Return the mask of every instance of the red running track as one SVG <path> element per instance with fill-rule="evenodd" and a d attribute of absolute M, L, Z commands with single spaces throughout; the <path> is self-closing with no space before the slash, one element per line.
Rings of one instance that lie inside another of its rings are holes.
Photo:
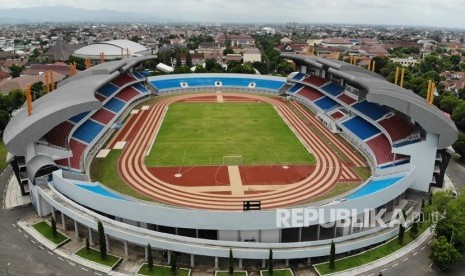
<path fill-rule="evenodd" d="M 317 162 L 314 169 L 305 179 L 289 185 L 280 190 L 260 193 L 259 195 L 249 194 L 242 196 L 237 196 L 217 194 L 213 197 L 204 193 L 188 191 L 184 188 L 165 181 L 152 174 L 144 162 L 146 152 L 148 151 L 156 133 L 160 126 L 168 105 L 175 102 L 200 96 L 208 96 L 212 94 L 207 93 L 203 94 L 185 94 L 167 98 L 155 104 L 148 111 L 141 111 L 140 127 L 135 127 L 132 138 L 127 144 L 120 158 L 118 165 L 119 172 L 124 181 L 133 188 L 157 201 L 173 205 L 192 208 L 218 210 L 242 210 L 242 200 L 260 200 L 264 209 L 271 209 L 305 203 L 311 199 L 326 192 L 334 186 L 344 174 L 350 173 L 334 152 L 284 103 L 272 98 L 249 94 L 228 94 L 234 96 L 240 96 L 269 103 L 275 106 L 282 117 L 301 139 L 303 143 L 315 157 Z"/>

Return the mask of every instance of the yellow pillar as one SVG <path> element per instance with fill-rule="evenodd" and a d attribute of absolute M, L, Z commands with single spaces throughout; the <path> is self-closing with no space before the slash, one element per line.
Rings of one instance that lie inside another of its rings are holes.
<path fill-rule="evenodd" d="M 122 47 L 121 50 L 121 59 L 124 59 L 124 51 Z"/>
<path fill-rule="evenodd" d="M 432 82 L 430 79 L 428 82 L 427 98 L 426 99 L 428 103 L 430 99 L 430 97 Z"/>
<path fill-rule="evenodd" d="M 394 84 L 397 85 L 398 83 L 399 68 L 400 67 L 396 67 L 395 77 L 395 81 Z"/>
<path fill-rule="evenodd" d="M 368 67 L 367 70 L 370 71 L 371 71 L 371 65 L 372 59 L 370 59 L 368 63 Z"/>
<path fill-rule="evenodd" d="M 405 68 L 402 68 L 401 76 L 400 85 L 402 88 L 404 84 L 404 82 Z"/>
<path fill-rule="evenodd" d="M 372 62 L 372 72 L 375 72 L 375 66 L 376 64 L 374 60 Z"/>
<path fill-rule="evenodd" d="M 433 104 L 434 96 L 435 98 L 434 92 L 435 88 L 435 84 L 436 83 L 432 82 L 430 96 L 429 104 L 431 105 Z"/>
<path fill-rule="evenodd" d="M 26 89 L 26 98 L 27 104 L 28 116 L 31 116 L 32 114 L 32 101 L 31 92 L 31 88 L 30 84 L 27 84 Z"/>
<path fill-rule="evenodd" d="M 45 71 L 45 79 L 46 93 L 48 94 L 50 92 L 49 81 L 49 71 Z"/>

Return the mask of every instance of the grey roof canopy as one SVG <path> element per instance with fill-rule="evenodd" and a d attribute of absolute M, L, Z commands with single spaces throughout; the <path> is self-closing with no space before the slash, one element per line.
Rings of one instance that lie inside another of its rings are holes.
<path fill-rule="evenodd" d="M 48 156 L 39 154 L 39 155 L 34 156 L 28 163 L 26 169 L 29 179 L 35 179 L 41 171 L 46 171 L 47 174 L 52 172 L 53 171 L 58 169 L 54 161 Z"/>
<path fill-rule="evenodd" d="M 299 65 L 305 65 L 315 67 L 326 70 L 330 73 L 343 79 L 350 84 L 367 92 L 366 99 L 367 101 L 390 107 L 410 117 L 415 121 L 425 130 L 430 133 L 434 133 L 439 135 L 439 139 L 437 147 L 440 149 L 446 148 L 454 143 L 458 136 L 458 132 L 455 123 L 449 118 L 439 109 L 433 105 L 429 105 L 423 98 L 409 90 L 393 84 L 387 81 L 379 75 L 357 66 L 351 65 L 342 61 L 320 58 L 319 57 L 313 58 L 307 56 L 283 53 L 281 56 L 294 61 Z"/>
<path fill-rule="evenodd" d="M 70 118 L 83 112 L 100 109 L 102 104 L 99 100 L 95 98 L 95 92 L 101 87 L 124 72 L 146 60 L 154 58 L 151 56 L 143 56 L 145 57 L 130 58 L 117 61 L 103 63 L 95 66 L 61 82 L 56 90 L 34 101 L 32 105 L 32 115 L 28 116 L 26 107 L 19 111 L 10 121 L 6 127 L 3 136 L 3 140 L 9 152 L 17 156 L 24 156 L 27 144 L 37 141 L 57 125 Z"/>

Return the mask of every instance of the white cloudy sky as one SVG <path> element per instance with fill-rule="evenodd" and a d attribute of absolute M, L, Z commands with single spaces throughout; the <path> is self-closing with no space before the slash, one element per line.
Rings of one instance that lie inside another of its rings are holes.
<path fill-rule="evenodd" d="M 80 8 L 99 9 L 104 8 L 125 11 L 134 11 L 135 3 L 140 7 L 139 12 L 151 13 L 162 16 L 176 19 L 180 18 L 194 21 L 237 22 L 291 22 L 289 21 L 316 23 L 358 23 L 444 26 L 465 28 L 465 0 L 289 0 L 157 0 L 58 0 L 0 0 L 0 8 L 11 8 L 32 7 L 40 5 L 66 5 Z"/>

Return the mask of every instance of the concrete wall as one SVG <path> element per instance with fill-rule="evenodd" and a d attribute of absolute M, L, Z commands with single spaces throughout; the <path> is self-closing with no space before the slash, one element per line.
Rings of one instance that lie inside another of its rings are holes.
<path fill-rule="evenodd" d="M 173 207 L 135 200 L 131 201 L 126 201 L 103 196 L 78 187 L 71 182 L 62 178 L 60 170 L 53 173 L 54 187 L 63 194 L 76 202 L 86 206 L 90 206 L 95 210 L 125 219 L 166 226 L 200 229 L 223 230 L 266 230 L 281 229 L 276 225 L 277 215 L 276 210 L 266 210 L 258 212 L 228 211 L 216 211 L 188 209 Z M 413 184 L 415 174 L 412 171 L 401 180 L 385 189 L 354 200 L 346 201 L 335 201 L 322 206 L 315 205 L 302 206 L 308 208 L 322 210 L 324 213 L 322 218 L 324 222 L 329 222 L 331 218 L 330 209 L 342 208 L 357 209 L 357 213 L 362 213 L 366 209 L 373 209 L 393 199 L 402 193 Z M 320 222 L 314 221 L 309 224 L 314 226 Z M 292 211 L 292 207 L 288 209 Z"/>
<path fill-rule="evenodd" d="M 393 152 L 407 155 L 411 156 L 410 161 L 411 164 L 416 167 L 415 172 L 415 180 L 411 188 L 421 191 L 425 192 L 429 192 L 429 185 L 432 179 L 435 162 L 436 154 L 436 146 L 438 142 L 438 135 L 436 134 L 427 133 L 425 140 L 419 142 L 396 148 L 393 148 Z"/>
<path fill-rule="evenodd" d="M 224 241 L 208 240 L 192 238 L 157 232 L 133 226 L 109 219 L 91 211 L 73 202 L 53 189 L 46 191 L 40 188 L 39 195 L 45 202 L 80 224 L 91 228 L 97 230 L 97 220 L 102 221 L 104 225 L 106 234 L 115 239 L 128 241 L 129 243 L 144 246 L 150 243 L 153 248 L 172 250 L 189 254 L 223 257 L 227 258 L 231 247 L 236 258 L 257 259 L 266 259 L 268 256 L 269 248 L 273 248 L 274 256 L 275 259 L 288 259 L 314 257 L 327 255 L 329 251 L 331 240 L 337 243 L 336 253 L 341 253 L 351 251 L 384 241 L 393 237 L 398 234 L 398 228 L 375 228 L 359 233 L 332 239 L 309 242 L 283 243 L 259 243 Z M 263 232 L 262 237 L 267 236 Z"/>

